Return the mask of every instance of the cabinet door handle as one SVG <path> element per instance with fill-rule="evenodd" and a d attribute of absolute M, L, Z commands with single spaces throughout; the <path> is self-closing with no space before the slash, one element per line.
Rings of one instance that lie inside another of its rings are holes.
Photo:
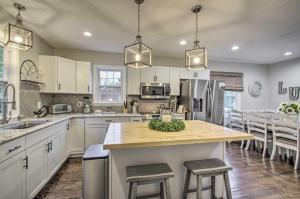
<path fill-rule="evenodd" d="M 8 150 L 8 153 L 10 153 L 22 147 L 21 146 L 20 144 L 19 146 L 15 146 L 14 148 Z"/>
<path fill-rule="evenodd" d="M 50 150 L 53 151 L 52 144 L 52 140 L 50 143 Z"/>
<path fill-rule="evenodd" d="M 68 132 L 70 130 L 70 126 L 68 122 L 67 127 Z"/>
<path fill-rule="evenodd" d="M 25 163 L 23 167 L 28 170 L 28 156 L 27 156 L 23 159 L 25 162 Z"/>
<path fill-rule="evenodd" d="M 47 144 L 47 148 L 46 150 L 49 154 L 51 150 L 52 152 L 52 141 L 48 143 Z"/>
<path fill-rule="evenodd" d="M 88 92 L 90 92 L 90 86 L 88 84 L 87 90 L 88 88 Z"/>
<path fill-rule="evenodd" d="M 62 89 L 61 88 L 61 84 L 59 82 L 58 84 L 58 90 Z"/>

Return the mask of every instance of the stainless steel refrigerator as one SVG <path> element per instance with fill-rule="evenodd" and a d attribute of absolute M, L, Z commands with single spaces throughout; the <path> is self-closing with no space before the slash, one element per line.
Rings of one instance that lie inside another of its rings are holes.
<path fill-rule="evenodd" d="M 185 105 L 188 109 L 186 117 L 187 120 L 201 120 L 216 124 L 223 125 L 223 118 L 224 108 L 223 110 L 224 102 L 224 90 L 225 86 L 224 82 L 222 82 L 215 80 L 180 80 L 180 96 L 177 102 L 181 105 Z"/>

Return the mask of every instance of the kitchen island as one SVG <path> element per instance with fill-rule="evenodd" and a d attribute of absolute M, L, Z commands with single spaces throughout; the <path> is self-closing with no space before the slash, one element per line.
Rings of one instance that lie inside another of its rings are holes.
<path fill-rule="evenodd" d="M 224 160 L 225 150 L 225 142 L 229 141 L 246 140 L 253 139 L 252 135 L 201 121 L 185 121 L 186 127 L 183 131 L 177 132 L 160 132 L 149 129 L 147 122 L 133 123 L 114 123 L 110 124 L 104 143 L 104 149 L 110 149 L 109 168 L 109 199 L 123 199 L 127 197 L 128 189 L 129 185 L 126 181 L 126 167 L 130 165 L 146 164 L 163 162 L 168 163 L 175 173 L 175 177 L 170 179 L 172 199 L 177 199 L 181 198 L 183 187 L 185 173 L 185 169 L 182 163 L 187 160 L 195 160 L 215 157 Z M 216 177 L 216 197 L 224 197 L 224 192 L 222 177 Z M 158 191 L 159 186 L 149 185 L 139 187 L 138 193 L 142 192 L 144 194 Z M 210 191 L 203 191 L 204 198 L 210 197 Z M 210 185 L 209 179 L 205 179 L 203 182 L 204 185 Z M 191 178 L 191 186 L 195 186 L 195 179 Z M 194 194 L 189 194 L 190 198 Z"/>

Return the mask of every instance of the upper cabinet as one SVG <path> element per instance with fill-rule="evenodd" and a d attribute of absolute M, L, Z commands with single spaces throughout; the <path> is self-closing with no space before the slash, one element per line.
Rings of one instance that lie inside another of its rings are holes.
<path fill-rule="evenodd" d="M 180 79 L 198 79 L 209 80 L 210 78 L 210 70 L 208 70 L 190 71 L 185 68 L 181 68 L 180 71 Z"/>
<path fill-rule="evenodd" d="M 91 72 L 91 66 L 90 62 L 85 62 L 79 61 L 77 62 L 76 63 L 76 90 L 78 94 L 91 94 L 92 92 L 92 88 L 91 81 L 92 77 Z"/>
<path fill-rule="evenodd" d="M 77 62 L 73 60 L 63 58 L 55 56 L 48 56 L 40 55 L 39 58 L 39 68 L 41 72 L 42 76 L 42 81 L 44 84 L 40 86 L 40 91 L 44 93 L 55 93 L 90 94 L 91 92 L 91 67 L 89 62 Z"/>
<path fill-rule="evenodd" d="M 140 90 L 141 74 L 141 69 L 137 69 L 129 67 L 127 69 L 127 95 L 138 95 L 140 94 Z"/>
<path fill-rule="evenodd" d="M 147 68 L 142 68 L 141 71 L 141 82 L 149 82 L 147 83 L 155 82 L 164 83 L 168 83 L 170 82 L 169 71 L 169 67 L 164 67 L 155 66 Z"/>
<path fill-rule="evenodd" d="M 58 57 L 57 68 L 57 83 L 58 88 L 57 92 L 60 93 L 76 93 L 76 62 L 72 60 L 67 59 Z"/>

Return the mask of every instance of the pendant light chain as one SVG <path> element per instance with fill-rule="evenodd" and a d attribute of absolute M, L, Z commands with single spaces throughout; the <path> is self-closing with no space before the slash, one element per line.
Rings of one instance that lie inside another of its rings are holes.
<path fill-rule="evenodd" d="M 138 4 L 138 36 L 140 36 L 140 4 Z"/>
<path fill-rule="evenodd" d="M 196 33 L 195 40 L 198 41 L 199 40 L 198 33 L 198 11 L 196 14 Z"/>

